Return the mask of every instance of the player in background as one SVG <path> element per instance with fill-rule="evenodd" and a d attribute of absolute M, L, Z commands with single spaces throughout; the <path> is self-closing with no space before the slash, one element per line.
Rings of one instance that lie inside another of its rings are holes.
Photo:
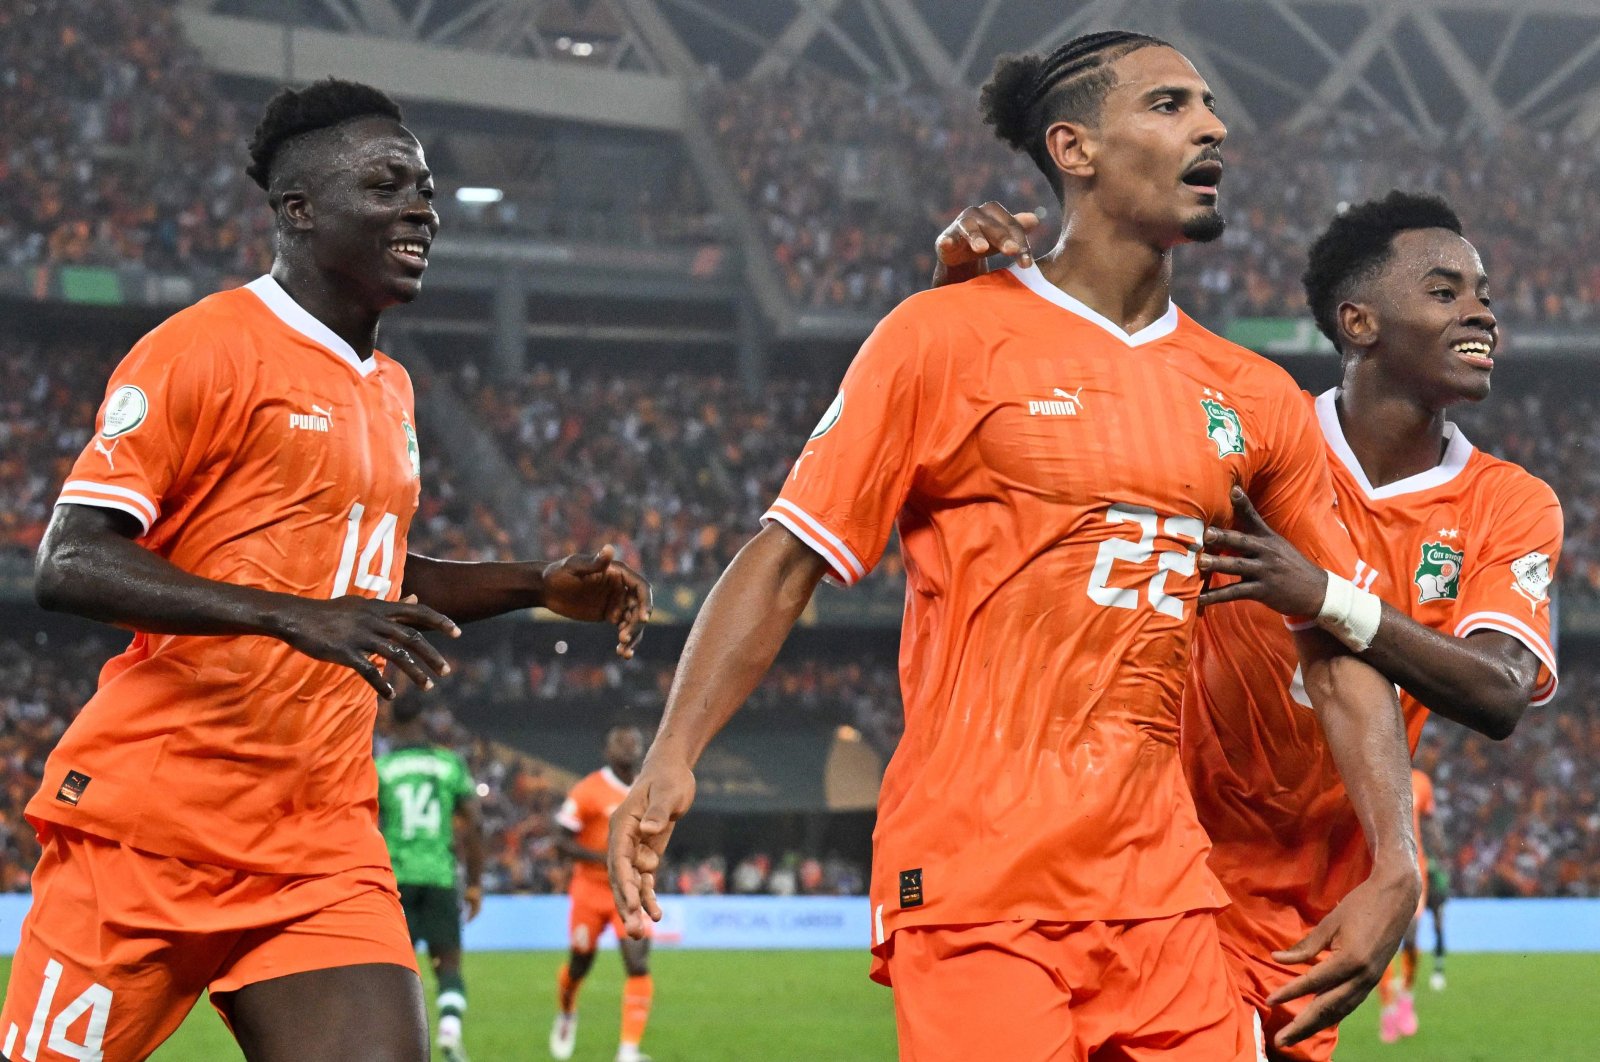
<path fill-rule="evenodd" d="M 122 1062 L 146 1058 L 174 1031 L 206 988 L 250 1062 L 424 1062 L 428 1029 L 414 954 L 379 825 L 372 737 L 378 698 L 394 695 L 379 666 L 390 662 L 425 689 L 450 668 L 421 632 L 457 633 L 457 623 L 540 605 L 572 618 L 615 623 L 622 655 L 630 655 L 649 609 L 649 587 L 605 550 L 555 563 L 450 563 L 407 554 L 405 537 L 421 491 L 412 386 L 404 368 L 375 348 L 380 314 L 417 297 L 438 221 L 425 155 L 391 99 L 369 86 L 330 80 L 273 96 L 250 143 L 250 170 L 276 217 L 277 251 L 271 274 L 180 311 L 143 338 L 113 372 L 91 441 L 70 471 L 37 557 L 35 595 L 42 606 L 133 629 L 132 645 L 103 668 L 98 689 L 53 750 L 26 813 L 43 846 L 0 1020 L 0 1054 L 12 1062 L 91 1058 Z"/>
<path fill-rule="evenodd" d="M 1314 245 L 1304 280 L 1312 313 L 1344 358 L 1345 383 L 1312 402 L 1332 460 L 1339 510 L 1363 559 L 1351 597 L 1374 592 L 1388 604 L 1362 599 L 1375 632 L 1363 657 L 1401 686 L 1412 752 L 1430 711 L 1499 740 L 1510 735 L 1528 704 L 1545 704 L 1557 685 L 1547 592 L 1562 537 L 1560 506 L 1548 486 L 1519 467 L 1477 451 L 1444 415 L 1449 405 L 1486 398 L 1498 335 L 1482 265 L 1449 204 L 1432 197 L 1396 192 L 1336 217 Z M 1306 937 L 1338 904 L 1367 865 L 1356 824 L 1309 706 L 1288 642 L 1270 609 L 1253 604 L 1208 609 L 1202 614 L 1194 675 L 1185 704 L 1183 756 L 1201 819 L 1214 844 L 1210 863 L 1235 902 L 1220 917 L 1223 943 L 1246 995 L 1275 1039 L 1273 1059 L 1319 1062 L 1333 1055 L 1334 1029 L 1290 1047 L 1308 1023 L 1287 997 L 1320 936 Z M 1243 578 L 1201 596 L 1208 605 L 1254 596 L 1287 615 L 1335 582 L 1280 539 L 1242 498 L 1234 531 L 1208 530 L 1208 548 L 1235 554 L 1203 556 L 1203 567 Z M 965 210 L 935 243 L 942 265 L 934 283 L 965 280 L 985 269 L 984 251 L 1023 255 L 1034 220 L 990 203 Z"/>
<path fill-rule="evenodd" d="M 1450 897 L 1451 881 L 1448 854 L 1437 850 L 1428 864 L 1428 876 L 1425 885 L 1427 907 L 1431 914 L 1434 929 L 1433 964 L 1429 982 L 1432 990 L 1438 993 L 1446 988 L 1445 960 L 1446 950 L 1444 931 L 1444 911 Z"/>
<path fill-rule="evenodd" d="M 1206 84 L 1178 51 L 1151 37 L 1114 31 L 1077 38 L 1048 56 L 1004 59 L 984 91 L 985 114 L 1003 139 L 1032 156 L 1064 202 L 1063 241 L 1042 261 L 911 297 L 888 315 L 865 343 L 755 536 L 718 581 L 690 632 L 659 733 L 634 786 L 613 818 L 609 857 L 618 906 L 633 934 L 659 915 L 653 880 L 673 825 L 693 801 L 695 760 L 764 674 L 823 576 L 854 585 L 876 564 L 898 523 L 908 578 L 900 668 L 907 727 L 882 785 L 872 879 L 874 978 L 893 984 L 902 1059 L 1123 1057 L 1226 1060 L 1258 1057 L 1251 1017 L 1233 989 L 1214 926 L 1226 896 L 1205 865 L 1206 846 L 1178 760 L 1178 719 L 1201 579 L 1190 563 L 1205 527 L 1231 517 L 1230 488 L 1241 482 L 1304 549 L 1333 566 L 1355 564 L 1348 536 L 1336 521 L 1327 464 L 1311 413 L 1282 369 L 1201 329 L 1169 302 L 1172 248 L 1220 236 L 1221 124 Z M 1369 991 L 1397 946 L 1419 897 L 1401 721 L 1391 686 L 1320 631 L 1299 634 L 1307 674 L 1376 851 L 1377 870 L 1329 928 L 1335 945 L 1316 975 L 1313 1024 L 1335 1022 Z"/>
<path fill-rule="evenodd" d="M 463 905 L 467 922 L 476 917 L 482 908 L 485 850 L 477 791 L 467 765 L 456 752 L 431 740 L 424 716 L 427 700 L 413 692 L 393 702 L 391 748 L 377 759 L 380 825 L 390 855 L 411 940 L 425 944 L 437 983 L 438 1045 L 447 1062 L 466 1062 L 462 1024 L 467 1005 L 465 984 L 461 973 Z M 464 874 L 463 891 L 457 892 L 457 846 Z"/>
<path fill-rule="evenodd" d="M 653 996 L 653 983 L 649 969 L 649 937 L 630 939 L 616 908 L 606 871 L 606 843 L 609 820 L 634 781 L 644 756 L 646 739 L 637 727 L 621 726 L 610 729 L 604 744 L 605 767 L 586 776 L 573 787 L 556 816 L 557 830 L 554 839 L 558 852 L 572 861 L 569 926 L 570 956 L 558 973 L 558 1010 L 550 1036 L 550 1052 L 555 1059 L 570 1059 L 574 1050 L 578 1020 L 576 1005 L 579 991 L 594 962 L 601 935 L 609 925 L 616 933 L 626 974 L 622 1002 L 621 1035 L 615 1062 L 650 1062 L 639 1048 L 648 1020 Z"/>
<path fill-rule="evenodd" d="M 1400 954 L 1390 965 L 1378 987 L 1382 1004 L 1380 1012 L 1380 1040 L 1388 1044 L 1417 1033 L 1419 1024 L 1414 1002 L 1414 989 L 1419 958 L 1418 938 L 1424 902 L 1404 937 Z M 1411 776 L 1415 833 L 1419 840 L 1420 869 L 1424 883 L 1429 881 L 1430 863 L 1428 852 L 1434 853 L 1436 858 L 1442 855 L 1444 846 L 1438 819 L 1433 785 L 1428 775 L 1414 767 Z"/>

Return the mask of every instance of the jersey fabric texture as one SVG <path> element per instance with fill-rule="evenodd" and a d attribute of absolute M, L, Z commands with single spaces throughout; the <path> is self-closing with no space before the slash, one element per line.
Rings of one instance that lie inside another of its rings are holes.
<path fill-rule="evenodd" d="M 1047 281 L 1037 268 L 1015 268 L 911 297 L 888 315 L 868 338 L 763 521 L 780 523 L 824 557 L 836 582 L 853 585 L 876 564 L 897 525 L 908 575 L 900 664 L 906 730 L 882 781 L 871 887 L 876 948 L 904 926 L 972 924 L 1017 919 L 1063 922 L 1151 919 L 1224 905 L 1226 895 L 1204 864 L 1207 848 L 1178 761 L 1179 708 L 1200 585 L 1193 550 L 1207 524 L 1231 522 L 1230 488 L 1241 483 L 1270 521 L 1320 564 L 1349 565 L 1355 556 L 1337 519 L 1323 448 L 1308 409 L 1281 368 L 1208 332 L 1171 305 L 1157 321 L 1132 336 Z"/>
<path fill-rule="evenodd" d="M 1277 614 L 1252 601 L 1209 608 L 1201 618 L 1183 711 L 1182 758 L 1202 823 L 1213 840 L 1210 863 L 1234 902 L 1218 916 L 1225 947 L 1236 960 L 1236 976 L 1257 998 L 1269 1037 L 1289 1021 L 1305 1001 L 1267 1011 L 1263 998 L 1305 969 L 1280 967 L 1268 957 L 1308 934 L 1371 869 L 1363 835 L 1300 680 L 1294 644 Z M 1550 487 L 1518 466 L 1476 450 L 1455 425 L 1448 425 L 1444 456 L 1435 468 L 1378 489 L 1371 486 L 1344 437 L 1333 390 L 1305 403 L 1313 408 L 1330 455 L 1339 509 L 1360 558 L 1344 575 L 1416 621 L 1456 637 L 1491 629 L 1521 640 L 1541 663 L 1531 703 L 1543 704 L 1554 694 L 1557 681 L 1548 589 L 1563 537 L 1561 509 Z M 1429 712 L 1403 690 L 1400 699 L 1413 754 Z M 1332 1055 L 1334 1037 L 1325 1035 L 1284 1057 L 1320 1061 Z"/>
<path fill-rule="evenodd" d="M 116 510 L 138 522 L 141 545 L 192 574 L 232 584 L 321 599 L 350 594 L 393 600 L 401 593 L 407 531 L 420 496 L 412 385 L 403 367 L 379 352 L 364 360 L 267 276 L 247 286 L 213 295 L 171 317 L 141 340 L 112 374 L 93 439 L 74 465 L 58 502 Z M 272 872 L 324 873 L 388 863 L 377 825 L 377 787 L 370 748 L 377 696 L 354 670 L 304 656 L 277 639 L 261 636 L 202 637 L 140 633 L 101 673 L 98 689 L 51 754 L 27 815 L 36 825 L 55 824 L 118 840 L 142 850 L 211 864 Z"/>
<path fill-rule="evenodd" d="M 454 751 L 429 745 L 399 747 L 377 758 L 380 822 L 397 881 L 401 885 L 431 886 L 453 890 L 456 882 L 456 858 L 454 846 L 454 818 L 457 807 L 474 796 L 475 787 L 466 763 Z"/>

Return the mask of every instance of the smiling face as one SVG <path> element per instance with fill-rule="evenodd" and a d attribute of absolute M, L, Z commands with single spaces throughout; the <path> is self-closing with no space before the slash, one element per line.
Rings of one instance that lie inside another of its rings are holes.
<path fill-rule="evenodd" d="M 374 311 L 414 300 L 420 292 L 428 253 L 440 223 L 431 203 L 435 188 L 420 143 L 402 124 L 385 117 L 356 119 L 327 132 L 305 147 L 306 158 L 297 161 L 300 178 L 282 196 L 282 209 L 293 230 L 308 239 L 311 256 L 320 273 L 340 280 L 340 287 Z"/>
<path fill-rule="evenodd" d="M 1384 376 L 1434 409 L 1463 401 L 1479 401 L 1488 396 L 1499 335 L 1496 319 L 1490 307 L 1489 282 L 1479 256 L 1470 242 L 1445 228 L 1405 230 L 1392 239 L 1390 260 L 1341 308 L 1342 315 L 1360 327 L 1351 310 L 1364 310 L 1370 317 L 1371 338 L 1364 357 L 1379 359 Z"/>
<path fill-rule="evenodd" d="M 1220 147 L 1228 131 L 1214 111 L 1215 99 L 1208 85 L 1182 53 L 1166 46 L 1151 46 L 1127 54 L 1110 66 L 1114 81 L 1094 126 L 1057 126 L 1047 133 L 1047 142 L 1058 129 L 1070 128 L 1082 139 L 1078 157 L 1059 155 L 1057 161 L 1068 175 L 1081 178 L 1085 195 L 1093 195 L 1098 210 L 1164 248 L 1190 240 L 1204 242 L 1220 237 L 1225 224 L 1218 208 L 1223 167 Z"/>

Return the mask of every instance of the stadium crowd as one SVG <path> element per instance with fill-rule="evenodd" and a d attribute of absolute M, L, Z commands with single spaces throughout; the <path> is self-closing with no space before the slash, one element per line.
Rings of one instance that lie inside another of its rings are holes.
<path fill-rule="evenodd" d="M 1308 244 L 1340 204 L 1376 197 L 1395 187 L 1442 192 L 1458 206 L 1494 277 L 1498 311 L 1512 320 L 1581 323 L 1600 315 L 1600 264 L 1590 252 L 1600 235 L 1600 152 L 1595 145 L 1557 141 L 1550 133 L 1519 131 L 1485 143 L 1432 145 L 1410 142 L 1406 132 L 1371 117 L 1344 115 L 1298 132 L 1272 131 L 1229 137 L 1224 192 L 1228 229 L 1218 246 L 1185 250 L 1175 277 L 1175 298 L 1183 308 L 1213 328 L 1236 316 L 1304 316 L 1300 279 Z M 1011 151 L 982 123 L 971 92 L 934 95 L 866 90 L 798 68 L 784 77 L 718 87 L 705 101 L 726 155 L 771 245 L 772 255 L 793 301 L 801 306 L 881 312 L 924 285 L 932 269 L 931 240 L 963 207 L 995 198 L 1017 212 L 1043 205 L 1056 214 L 1055 198 L 1029 159 Z M 1056 234 L 1048 222 L 1033 244 L 1047 247 Z"/>
<path fill-rule="evenodd" d="M 758 528 L 760 518 L 791 468 L 798 444 L 806 438 L 836 393 L 833 380 L 774 380 L 754 397 L 727 375 L 603 375 L 538 365 L 513 387 L 480 384 L 469 370 L 458 382 L 530 491 L 536 522 L 534 538 L 543 553 L 556 557 L 612 541 L 625 561 L 661 580 L 709 583 Z M 897 551 L 890 551 L 881 569 L 894 584 L 903 578 Z"/>

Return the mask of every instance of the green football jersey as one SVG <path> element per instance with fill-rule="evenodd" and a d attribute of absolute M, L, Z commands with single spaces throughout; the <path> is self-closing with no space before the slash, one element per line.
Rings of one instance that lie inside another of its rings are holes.
<path fill-rule="evenodd" d="M 453 887 L 456 880 L 456 858 L 453 845 L 453 821 L 456 805 L 475 794 L 475 786 L 465 763 L 454 751 L 430 746 L 405 746 L 393 750 L 377 758 L 381 826 L 398 884 Z"/>

